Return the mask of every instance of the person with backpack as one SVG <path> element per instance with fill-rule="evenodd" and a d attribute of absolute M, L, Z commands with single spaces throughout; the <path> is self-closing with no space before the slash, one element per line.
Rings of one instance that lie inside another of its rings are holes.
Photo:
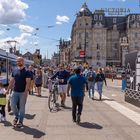
<path fill-rule="evenodd" d="M 102 70 L 102 68 L 99 68 L 97 73 L 95 81 L 96 81 L 97 85 L 97 90 L 99 94 L 99 100 L 102 100 L 102 92 L 103 86 L 103 82 L 105 82 L 106 87 L 107 85 L 107 84 L 105 76 Z"/>
<path fill-rule="evenodd" d="M 92 67 L 89 67 L 89 71 L 87 73 L 86 78 L 87 76 L 88 90 L 88 97 L 93 99 L 91 100 L 94 100 L 94 90 L 95 84 L 96 74 L 93 70 Z M 91 89 L 92 91 L 92 96 L 91 93 Z"/>

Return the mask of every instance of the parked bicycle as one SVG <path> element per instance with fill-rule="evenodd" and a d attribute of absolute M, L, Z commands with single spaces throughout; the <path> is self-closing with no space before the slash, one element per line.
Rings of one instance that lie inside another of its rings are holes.
<path fill-rule="evenodd" d="M 52 81 L 53 84 L 52 91 L 51 90 L 49 96 L 48 101 L 48 105 L 50 112 L 53 111 L 57 111 L 59 109 L 59 105 L 57 101 L 58 101 L 58 81 L 56 78 L 56 81 Z"/>

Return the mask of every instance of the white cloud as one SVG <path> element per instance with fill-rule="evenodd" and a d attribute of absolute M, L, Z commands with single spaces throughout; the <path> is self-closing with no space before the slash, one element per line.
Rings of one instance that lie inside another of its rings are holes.
<path fill-rule="evenodd" d="M 28 5 L 20 0 L 0 0 L 0 24 L 13 24 L 18 23 L 24 19 L 25 19 L 26 15 L 25 13 L 25 9 L 29 8 L 28 7 Z"/>
<path fill-rule="evenodd" d="M 65 16 L 61 16 L 57 15 L 56 18 L 56 24 L 61 24 L 70 22 L 69 21 L 69 17 Z"/>
<path fill-rule="evenodd" d="M 22 46 L 23 46 L 29 42 L 29 38 L 31 37 L 31 34 L 27 33 L 22 33 L 21 35 L 14 38 L 10 37 L 2 39 L 0 39 L 0 48 L 9 50 L 7 48 L 11 47 L 9 46 L 10 45 L 5 42 L 9 40 L 13 40 L 17 41 L 17 45 Z M 13 45 L 14 47 L 14 44 L 10 44 Z"/>
<path fill-rule="evenodd" d="M 6 48 L 6 51 L 9 46 L 6 42 L 6 41 L 13 39 L 11 37 L 7 37 L 9 38 L 0 39 L 0 48 L 1 48 L 5 50 Z"/>
<path fill-rule="evenodd" d="M 28 33 L 23 33 L 19 36 L 14 38 L 14 41 L 15 39 L 18 43 L 19 44 L 22 46 L 26 44 L 27 42 L 28 44 L 28 38 L 32 35 Z"/>
<path fill-rule="evenodd" d="M 23 32 L 32 33 L 35 29 L 33 27 L 26 25 L 19 25 L 19 29 Z"/>
<path fill-rule="evenodd" d="M 58 21 L 55 23 L 61 25 L 63 23 Z"/>
<path fill-rule="evenodd" d="M 5 32 L 4 31 L 0 31 L 0 35 L 3 35 Z"/>

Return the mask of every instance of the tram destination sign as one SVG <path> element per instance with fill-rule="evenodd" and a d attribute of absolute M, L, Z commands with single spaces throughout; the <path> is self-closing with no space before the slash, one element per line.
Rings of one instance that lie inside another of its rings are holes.
<path fill-rule="evenodd" d="M 95 12 L 102 13 L 104 12 L 108 14 L 109 15 L 122 15 L 127 14 L 131 12 L 130 8 L 102 8 L 99 10 L 95 10 Z"/>

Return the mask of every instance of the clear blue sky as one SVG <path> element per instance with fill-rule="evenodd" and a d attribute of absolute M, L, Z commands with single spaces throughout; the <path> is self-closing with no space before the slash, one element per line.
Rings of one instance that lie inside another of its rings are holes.
<path fill-rule="evenodd" d="M 41 49 L 41 52 L 43 56 L 47 55 L 47 50 L 48 52 L 48 57 L 50 58 L 54 52 L 57 52 L 57 45 L 59 44 L 58 39 L 62 38 L 66 40 L 70 38 L 71 33 L 72 25 L 75 19 L 75 15 L 79 10 L 84 2 L 86 2 L 88 7 L 92 12 L 96 9 L 107 8 L 130 8 L 132 14 L 133 13 L 140 13 L 139 0 L 0 0 L 0 44 L 2 41 L 6 41 L 6 39 L 13 39 L 18 40 L 19 44 L 17 44 L 18 47 L 22 53 L 25 53 L 25 51 L 29 51 L 34 52 L 37 48 Z M 48 26 L 53 26 L 52 28 L 48 28 Z M 7 30 L 8 27 L 11 30 Z M 36 30 L 37 27 L 40 30 Z M 19 5 L 18 7 L 17 9 L 17 5 Z M 3 45 L 2 48 L 4 48 Z M 8 26 L 3 26 L 6 25 Z"/>

